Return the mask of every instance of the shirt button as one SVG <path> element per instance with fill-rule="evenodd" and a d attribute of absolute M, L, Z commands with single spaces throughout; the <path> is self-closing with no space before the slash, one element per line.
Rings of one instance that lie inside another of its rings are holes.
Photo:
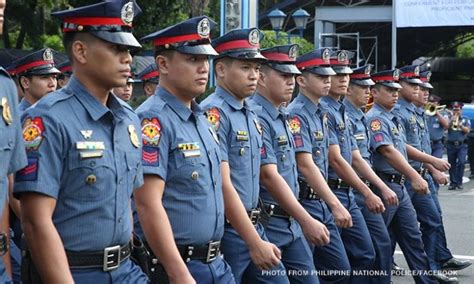
<path fill-rule="evenodd" d="M 96 162 L 95 161 L 91 161 L 90 164 L 93 168 L 96 164 Z"/>
<path fill-rule="evenodd" d="M 316 156 L 320 156 L 321 153 L 318 149 L 315 153 Z"/>
<path fill-rule="evenodd" d="M 245 149 L 243 148 L 241 148 L 239 153 L 241 157 L 242 156 L 245 154 Z"/>
<path fill-rule="evenodd" d="M 118 220 L 118 223 L 122 223 L 123 221 L 122 217 L 121 219 L 120 217 Z"/>
<path fill-rule="evenodd" d="M 118 183 L 121 184 L 123 183 L 123 179 L 120 179 Z"/>
<path fill-rule="evenodd" d="M 199 173 L 197 171 L 193 171 L 191 175 L 191 177 L 193 180 L 197 180 L 199 176 Z"/>
<path fill-rule="evenodd" d="M 96 176 L 91 174 L 92 175 L 88 175 L 86 178 L 86 182 L 88 185 L 92 185 L 96 183 Z"/>
<path fill-rule="evenodd" d="M 286 155 L 282 155 L 281 160 L 281 161 L 285 161 L 286 159 Z"/>

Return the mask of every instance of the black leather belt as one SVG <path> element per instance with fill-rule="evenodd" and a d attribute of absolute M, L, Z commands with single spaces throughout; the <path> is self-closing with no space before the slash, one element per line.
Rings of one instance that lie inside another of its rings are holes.
<path fill-rule="evenodd" d="M 434 144 L 442 144 L 443 143 L 443 139 L 438 139 L 440 140 L 431 140 L 431 144 L 433 145 Z"/>
<path fill-rule="evenodd" d="M 211 241 L 206 245 L 199 246 L 185 245 L 177 245 L 178 250 L 181 256 L 185 262 L 189 262 L 192 260 L 200 260 L 205 263 L 209 263 L 215 260 L 220 254 L 220 241 Z"/>
<path fill-rule="evenodd" d="M 105 248 L 102 252 L 84 252 L 66 251 L 68 261 L 71 268 L 101 268 L 105 271 L 113 270 L 119 267 L 121 263 L 129 258 L 131 253 L 131 247 L 130 242 L 122 246 L 119 245 Z"/>
<path fill-rule="evenodd" d="M 5 255 L 8 251 L 9 250 L 9 246 L 8 239 L 6 233 L 0 233 L 0 256 L 1 256 Z"/>
<path fill-rule="evenodd" d="M 428 171 L 427 169 L 422 167 L 422 168 L 416 170 L 420 175 L 421 177 L 425 178 L 425 177 L 428 172 Z"/>
<path fill-rule="evenodd" d="M 315 191 L 311 188 L 307 182 L 302 179 L 298 178 L 299 187 L 300 189 L 299 193 L 299 197 L 300 199 L 315 200 L 319 200 L 320 198 Z"/>
<path fill-rule="evenodd" d="M 247 210 L 247 214 L 252 224 L 255 226 L 257 225 L 261 218 L 261 211 L 259 208 L 255 208 L 248 211 Z M 226 225 L 231 226 L 230 222 L 226 219 Z"/>
<path fill-rule="evenodd" d="M 274 204 L 264 204 L 265 211 L 272 217 L 277 217 L 281 218 L 290 219 L 291 217 L 287 212 L 278 205 Z"/>
<path fill-rule="evenodd" d="M 405 177 L 404 175 L 394 174 L 389 174 L 381 172 L 376 172 L 377 175 L 384 180 L 392 183 L 396 183 L 402 185 L 403 185 L 405 181 Z"/>
<path fill-rule="evenodd" d="M 451 145 L 457 146 L 468 143 L 464 140 L 465 141 L 447 141 L 447 143 Z"/>
<path fill-rule="evenodd" d="M 350 187 L 350 185 L 344 181 L 340 179 L 328 179 L 327 183 L 331 189 L 349 189 Z"/>
<path fill-rule="evenodd" d="M 371 186 L 371 182 L 364 178 L 360 178 L 367 186 L 368 187 L 370 188 Z"/>

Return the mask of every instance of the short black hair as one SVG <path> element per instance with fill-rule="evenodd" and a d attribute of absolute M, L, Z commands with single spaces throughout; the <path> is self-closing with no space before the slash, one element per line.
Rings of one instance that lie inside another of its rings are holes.
<path fill-rule="evenodd" d="M 92 40 L 90 39 L 95 38 L 94 36 L 88 33 L 80 32 L 68 32 L 63 35 L 63 45 L 65 49 L 65 51 L 72 65 L 73 63 L 72 45 L 75 41 L 79 40 L 84 41 Z"/>

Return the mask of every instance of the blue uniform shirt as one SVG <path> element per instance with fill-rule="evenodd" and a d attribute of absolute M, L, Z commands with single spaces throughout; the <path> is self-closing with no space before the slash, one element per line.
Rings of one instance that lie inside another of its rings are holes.
<path fill-rule="evenodd" d="M 201 103 L 201 107 L 207 111 L 208 120 L 209 120 L 218 134 L 222 160 L 228 161 L 230 168 L 230 173 L 232 182 L 238 193 L 247 211 L 257 207 L 258 203 L 259 189 L 260 161 L 260 150 L 262 146 L 262 138 L 257 116 L 245 100 L 243 104 L 225 90 L 218 86 L 214 93 Z"/>
<path fill-rule="evenodd" d="M 345 107 L 349 121 L 349 124 L 361 155 L 370 165 L 372 164 L 371 155 L 369 148 L 369 136 L 367 128 L 367 120 L 366 116 L 362 110 L 357 108 L 350 102 L 344 98 L 343 103 Z"/>
<path fill-rule="evenodd" d="M 417 108 L 416 109 L 417 119 L 417 123 L 420 130 L 421 140 L 421 145 L 423 152 L 424 152 L 431 155 L 431 144 L 429 132 L 427 125 L 427 122 L 425 113 L 423 108 L 419 107 Z"/>
<path fill-rule="evenodd" d="M 428 116 L 427 118 L 428 132 L 429 130 L 430 139 L 434 141 L 442 140 L 444 138 L 445 132 L 444 128 L 442 126 L 439 121 L 438 117 L 436 115 L 432 116 Z M 448 119 L 448 117 L 445 113 L 441 115 L 446 119 Z"/>
<path fill-rule="evenodd" d="M 18 109 L 18 101 L 16 87 L 14 83 L 10 78 L 8 74 L 4 69 L 0 67 L 0 88 L 1 86 L 0 99 L 1 102 L 0 107 L 0 157 L 0 212 L 3 212 L 4 206 L 6 202 L 8 188 L 7 175 L 15 172 L 27 165 L 27 159 L 22 137 L 20 117 Z"/>
<path fill-rule="evenodd" d="M 259 94 L 254 94 L 251 100 L 255 111 L 260 119 L 261 126 L 263 130 L 263 145 L 261 151 L 261 164 L 276 164 L 280 175 L 284 178 L 287 183 L 296 197 L 299 197 L 299 186 L 297 180 L 297 168 L 293 138 L 287 124 L 287 118 L 288 114 L 284 108 L 278 109 L 273 106 L 271 102 Z M 276 204 L 270 194 L 262 184 L 261 189 L 260 196 L 265 203 L 271 203 Z"/>
<path fill-rule="evenodd" d="M 320 104 L 316 104 L 307 97 L 300 93 L 288 107 L 290 114 L 289 126 L 294 140 L 296 152 L 304 152 L 312 154 L 313 161 L 319 168 L 325 179 L 327 179 L 328 173 L 328 150 L 329 144 L 327 122 L 327 116 L 321 109 Z"/>
<path fill-rule="evenodd" d="M 389 112 L 382 107 L 375 103 L 374 105 L 367 114 L 368 127 L 369 131 L 369 141 L 370 149 L 373 154 L 372 156 L 373 166 L 376 170 L 389 174 L 399 174 L 386 160 L 377 150 L 381 146 L 392 145 L 407 159 L 406 146 L 402 132 L 402 127 L 398 121 L 397 117 L 391 112 Z"/>
<path fill-rule="evenodd" d="M 24 111 L 27 111 L 25 110 L 31 106 L 31 104 L 24 98 L 23 97 L 19 104 L 20 115 L 21 113 L 22 115 Z"/>
<path fill-rule="evenodd" d="M 224 231 L 224 208 L 220 167 L 221 157 L 218 142 L 218 137 L 206 119 L 201 108 L 193 100 L 191 110 L 164 88 L 159 87 L 153 96 L 143 103 L 137 110 L 141 123 L 143 146 L 142 158 L 144 174 L 157 175 L 166 182 L 162 201 L 171 224 L 175 240 L 178 245 L 203 245 L 212 240 L 220 240 Z"/>
<path fill-rule="evenodd" d="M 448 135 L 447 140 L 450 141 L 464 141 L 469 133 L 465 134 L 459 126 L 458 130 L 453 130 L 450 123 L 450 126 L 448 130 Z M 461 114 L 459 121 L 459 124 L 464 126 L 471 127 L 471 124 L 469 118 L 466 117 Z"/>
<path fill-rule="evenodd" d="M 357 145 L 349 127 L 348 126 L 348 120 L 344 105 L 340 102 L 335 100 L 330 96 L 326 96 L 321 99 L 321 103 L 323 110 L 328 113 L 329 144 L 330 145 L 339 145 L 342 157 L 350 164 L 352 164 L 352 150 L 357 150 Z M 336 173 L 329 165 L 328 175 L 329 179 L 339 179 Z"/>
<path fill-rule="evenodd" d="M 43 98 L 34 106 L 27 109 L 23 115 L 23 135 L 28 157 L 28 166 L 17 173 L 14 194 L 18 196 L 25 192 L 33 192 L 43 194 L 56 199 L 56 205 L 52 218 L 66 250 L 79 251 L 97 251 L 113 245 L 125 244 L 130 240 L 132 228 L 130 201 L 133 189 L 142 186 L 143 180 L 140 157 L 141 149 L 138 136 L 139 120 L 131 108 L 110 93 L 106 107 L 95 99 L 73 75 L 67 86 Z"/>
<path fill-rule="evenodd" d="M 406 144 L 410 145 L 419 150 L 422 151 L 421 142 L 421 131 L 419 128 L 417 121 L 416 106 L 413 104 L 405 100 L 400 98 L 392 111 L 394 115 L 398 117 L 403 130 L 404 136 L 406 140 Z M 422 163 L 418 161 L 412 160 L 410 158 L 409 162 L 412 167 L 416 169 L 420 169 Z"/>

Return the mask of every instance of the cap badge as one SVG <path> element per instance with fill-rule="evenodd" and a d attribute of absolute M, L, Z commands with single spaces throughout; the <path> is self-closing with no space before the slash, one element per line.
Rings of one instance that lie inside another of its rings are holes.
<path fill-rule="evenodd" d="M 131 25 L 133 20 L 134 15 L 134 11 L 133 2 L 129 2 L 123 6 L 121 10 L 121 18 L 124 23 L 128 25 Z"/>
<path fill-rule="evenodd" d="M 395 69 L 397 70 L 394 70 L 393 75 L 393 79 L 396 81 L 400 80 L 399 79 L 400 74 L 400 70 L 399 69 Z"/>
<path fill-rule="evenodd" d="M 364 72 L 366 75 L 370 75 L 372 67 L 371 65 L 367 65 L 364 71 Z"/>
<path fill-rule="evenodd" d="M 329 62 L 330 57 L 330 53 L 329 49 L 325 49 L 322 54 L 322 58 L 324 61 L 328 61 Z"/>
<path fill-rule="evenodd" d="M 197 32 L 202 38 L 206 38 L 209 37 L 210 31 L 210 27 L 208 18 L 204 18 L 198 23 L 197 28 Z"/>
<path fill-rule="evenodd" d="M 414 72 L 415 76 L 419 76 L 420 69 L 419 66 L 416 66 L 414 70 Z"/>
<path fill-rule="evenodd" d="M 339 63 L 343 63 L 343 62 L 347 61 L 347 59 L 348 57 L 346 52 L 344 51 L 340 51 L 338 54 L 338 61 Z"/>
<path fill-rule="evenodd" d="M 253 29 L 249 34 L 249 43 L 252 45 L 258 45 L 259 43 L 259 39 L 260 35 L 258 29 Z"/>
<path fill-rule="evenodd" d="M 432 72 L 428 72 L 426 76 L 427 81 L 430 81 L 430 78 L 432 74 L 430 73 Z"/>
<path fill-rule="evenodd" d="M 299 46 L 297 45 L 293 45 L 290 49 L 288 54 L 289 58 L 293 59 L 297 57 L 299 52 Z"/>
<path fill-rule="evenodd" d="M 53 59 L 53 54 L 51 49 L 49 48 L 47 48 L 43 53 L 43 60 L 46 61 L 52 61 Z"/>

